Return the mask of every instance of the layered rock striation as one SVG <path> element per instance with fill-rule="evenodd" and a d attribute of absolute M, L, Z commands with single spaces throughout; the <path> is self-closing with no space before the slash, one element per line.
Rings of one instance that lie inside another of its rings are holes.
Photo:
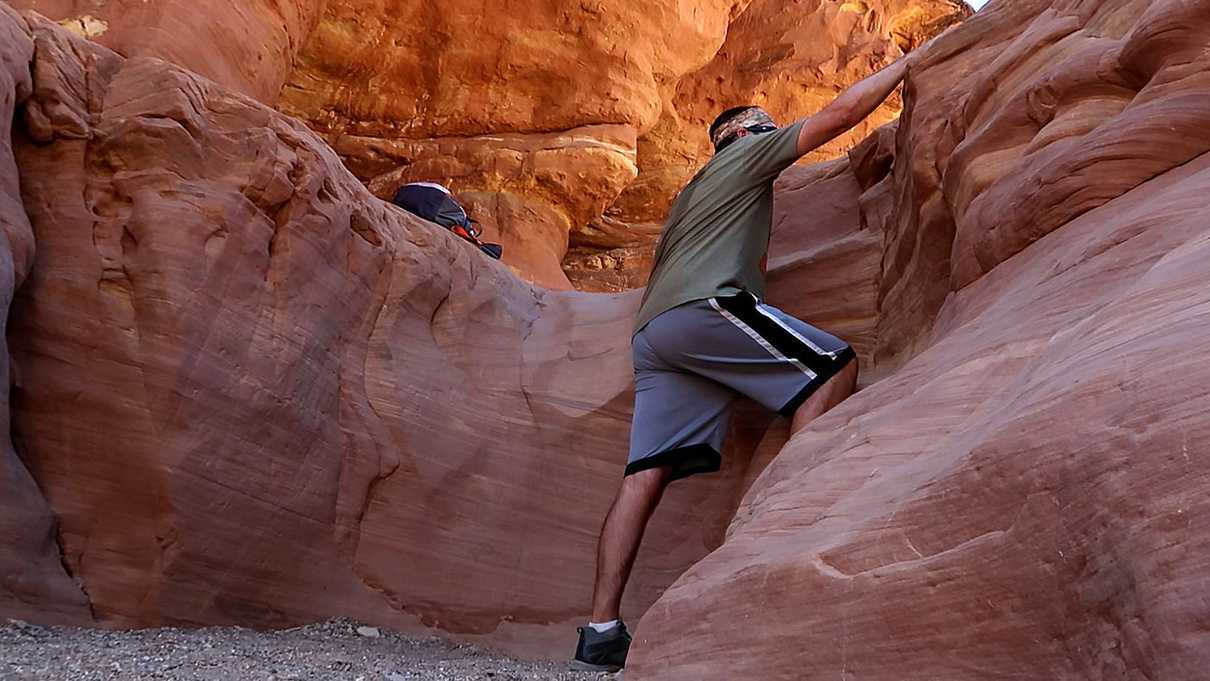
<path fill-rule="evenodd" d="M 888 374 L 790 442 L 750 489 L 721 548 L 684 575 L 640 622 L 629 679 L 778 679 L 1197 678 L 1207 662 L 1204 592 L 1210 542 L 1198 519 L 1206 515 L 1210 467 L 1197 451 L 1210 439 L 1203 336 L 1210 317 L 1206 192 L 1210 190 L 1210 137 L 1197 133 L 1210 123 L 1210 2 L 997 1 L 932 45 L 910 81 L 905 113 L 891 140 L 848 159 L 861 187 L 859 220 L 884 234 L 874 342 L 879 371 Z"/>
<path fill-rule="evenodd" d="M 72 581 L 61 563 L 55 517 L 10 439 L 13 396 L 9 385 L 20 382 L 20 374 L 13 371 L 7 347 L 0 348 L 0 607 L 8 616 L 36 618 L 45 621 L 79 621 L 89 617 L 87 597 L 78 584 Z M 24 209 L 12 145 L 14 113 L 35 91 L 29 67 L 35 51 L 27 23 L 10 8 L 0 3 L 0 316 L 0 326 L 6 327 L 15 291 L 26 281 L 35 260 L 34 235 Z"/>
<path fill-rule="evenodd" d="M 504 243 L 507 261 L 526 277 L 550 288 L 571 288 L 560 266 L 572 233 L 596 219 L 637 176 L 635 153 L 637 134 L 652 127 L 660 114 L 664 87 L 709 59 L 744 0 L 703 0 L 667 5 L 611 0 L 577 3 L 507 2 L 484 11 L 480 5 L 419 3 L 382 0 L 372 3 L 331 1 L 281 95 L 280 107 L 324 133 L 364 181 L 434 180 L 475 196 L 479 219 Z M 583 163 L 588 160 L 606 172 L 588 172 Z M 429 151 L 447 160 L 438 167 Z"/>

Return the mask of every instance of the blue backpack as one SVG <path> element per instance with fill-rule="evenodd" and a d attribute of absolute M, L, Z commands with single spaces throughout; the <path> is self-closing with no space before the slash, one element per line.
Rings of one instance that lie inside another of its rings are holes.
<path fill-rule="evenodd" d="M 432 222 L 449 230 L 469 242 L 494 259 L 500 259 L 502 255 L 502 247 L 498 244 L 487 244 L 479 240 L 480 230 L 447 188 L 440 184 L 427 182 L 418 182 L 404 185 L 396 193 L 393 200 L 394 204 L 423 219 Z"/>

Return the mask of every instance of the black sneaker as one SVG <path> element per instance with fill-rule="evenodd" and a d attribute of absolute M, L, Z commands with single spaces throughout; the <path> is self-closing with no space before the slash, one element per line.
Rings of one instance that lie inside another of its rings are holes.
<path fill-rule="evenodd" d="M 606 672 L 613 673 L 623 669 L 632 638 L 627 631 L 624 623 L 619 622 L 616 626 L 601 634 L 590 627 L 578 627 L 579 637 L 575 657 L 572 663 L 572 669 L 579 671 Z"/>

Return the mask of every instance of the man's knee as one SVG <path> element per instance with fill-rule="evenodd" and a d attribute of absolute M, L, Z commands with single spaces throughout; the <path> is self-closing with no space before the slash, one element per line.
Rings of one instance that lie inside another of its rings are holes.
<path fill-rule="evenodd" d="M 622 484 L 623 490 L 641 494 L 649 494 L 660 493 L 667 485 L 671 477 L 672 471 L 672 466 L 660 466 L 636 472 L 624 477 Z"/>
<path fill-rule="evenodd" d="M 807 426 L 810 421 L 834 407 L 852 395 L 855 389 L 859 368 L 858 359 L 854 355 L 848 363 L 829 379 L 807 400 L 797 409 L 792 418 L 791 432 L 796 433 Z"/>
<path fill-rule="evenodd" d="M 855 386 L 859 370 L 859 360 L 853 356 L 843 367 L 822 384 L 813 397 L 817 399 L 832 400 L 836 395 L 846 396 L 852 392 Z"/>
<path fill-rule="evenodd" d="M 859 360 L 855 355 L 842 370 L 837 375 L 833 380 L 840 379 L 840 382 L 848 384 L 851 391 L 856 382 L 859 372 Z"/>

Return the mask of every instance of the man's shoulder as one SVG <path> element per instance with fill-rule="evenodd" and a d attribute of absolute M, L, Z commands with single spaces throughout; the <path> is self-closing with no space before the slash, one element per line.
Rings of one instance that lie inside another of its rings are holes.
<path fill-rule="evenodd" d="M 711 157 L 703 167 L 695 175 L 685 187 L 704 185 L 720 182 L 727 182 L 737 174 L 745 172 L 745 166 L 744 159 L 748 153 L 744 147 L 735 148 L 746 140 L 740 140 L 736 143 Z"/>

